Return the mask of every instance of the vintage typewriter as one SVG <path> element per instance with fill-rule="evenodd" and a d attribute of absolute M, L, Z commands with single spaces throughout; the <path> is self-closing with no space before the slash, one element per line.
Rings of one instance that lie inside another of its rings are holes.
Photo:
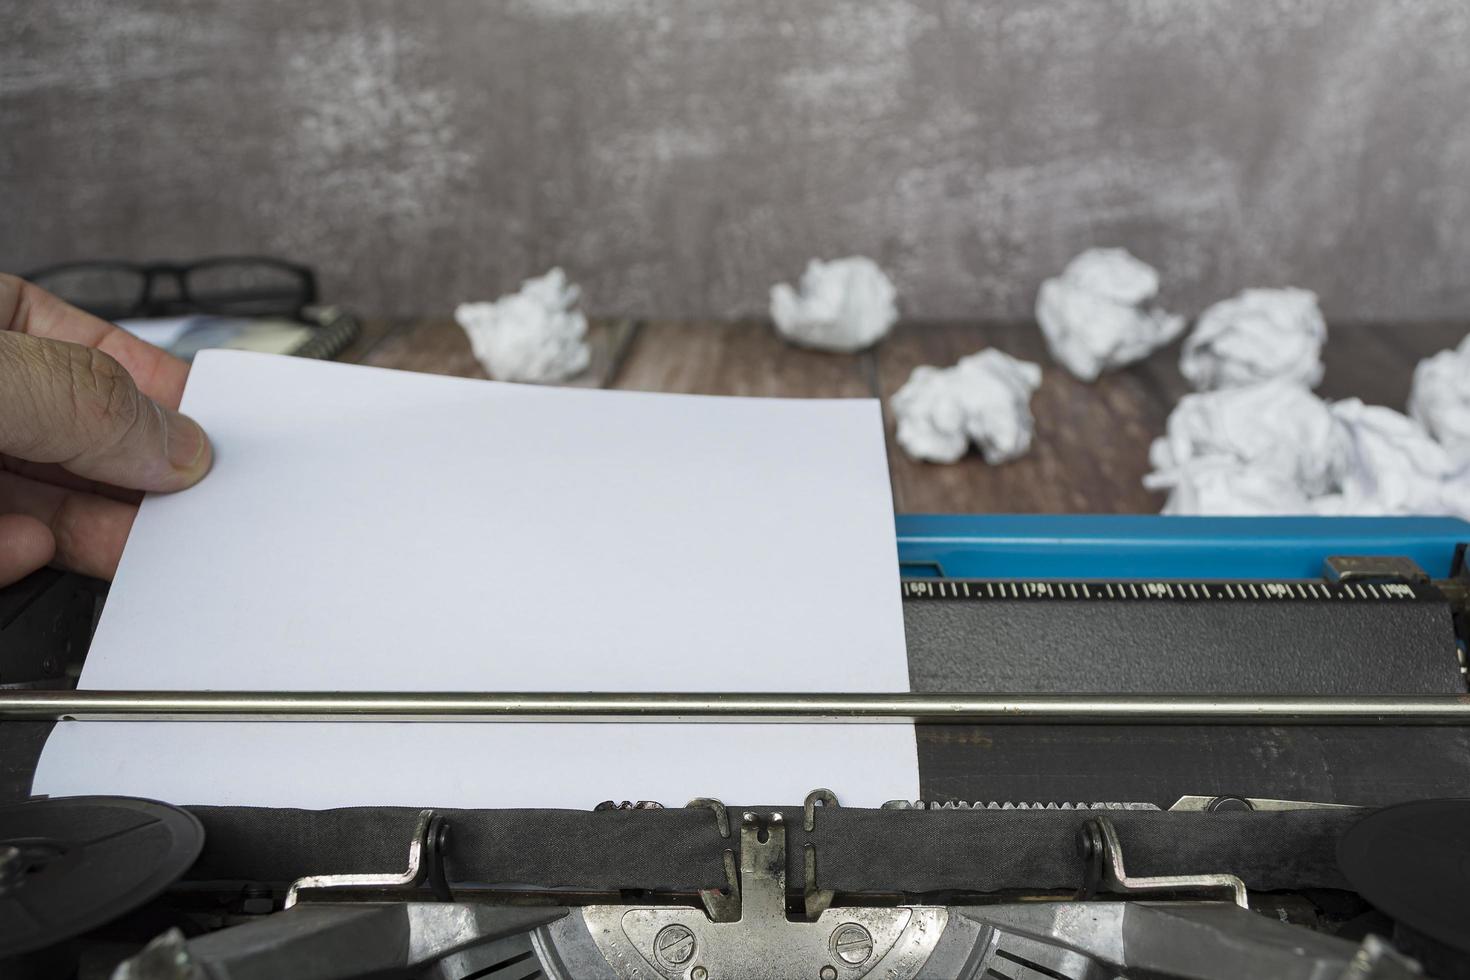
<path fill-rule="evenodd" d="M 1374 978 L 1470 976 L 1470 705 L 1466 684 L 1470 525 L 1445 519 L 1250 519 L 904 516 L 897 522 L 912 695 L 258 695 L 105 695 L 70 690 L 101 599 L 101 586 L 48 572 L 6 592 L 0 610 L 0 978 L 87 977 L 151 980 L 345 980 L 349 978 L 697 980 L 774 977 L 810 980 L 1104 980 L 1108 978 Z M 51 718 L 342 715 L 419 718 L 792 718 L 830 722 L 881 717 L 918 726 L 922 798 L 860 810 L 817 788 L 804 800 L 595 801 L 581 811 L 364 808 L 322 811 L 177 806 L 123 798 L 27 799 L 29 774 Z"/>

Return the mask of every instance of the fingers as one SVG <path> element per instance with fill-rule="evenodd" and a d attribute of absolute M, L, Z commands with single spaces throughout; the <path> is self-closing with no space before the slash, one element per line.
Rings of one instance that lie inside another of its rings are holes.
<path fill-rule="evenodd" d="M 95 348 L 0 331 L 0 452 L 38 463 L 57 463 L 75 475 L 136 490 L 174 491 L 194 484 L 207 472 L 212 460 L 210 445 L 201 428 L 190 419 L 145 397 L 120 363 Z"/>
<path fill-rule="evenodd" d="M 140 503 L 144 495 L 142 491 L 121 488 L 96 480 L 89 480 L 70 473 L 57 464 L 47 463 L 34 463 L 0 454 L 0 469 L 34 481 L 53 484 L 64 488 L 106 497 L 135 505 Z"/>
<path fill-rule="evenodd" d="M 6 467 L 44 478 L 43 482 L 0 470 L 0 585 L 13 581 L 48 563 L 97 577 L 112 578 L 137 509 L 113 487 L 166 491 L 190 486 L 206 473 L 212 461 L 212 450 L 199 425 L 177 412 L 188 370 L 183 362 L 13 276 L 0 274 L 0 453 L 28 461 L 4 460 Z M 85 492 L 94 482 L 106 486 L 107 496 Z"/>
<path fill-rule="evenodd" d="M 74 343 L 100 350 L 117 360 L 131 376 L 145 395 L 168 408 L 177 409 L 181 399 L 189 365 L 111 324 L 75 308 L 39 287 L 11 275 L 0 273 L 0 331 L 8 330 L 37 337 Z"/>
<path fill-rule="evenodd" d="M 12 581 L 48 563 L 76 572 L 109 580 L 113 577 L 138 508 L 122 502 L 32 481 L 7 473 L 0 473 L 0 584 Z"/>
<path fill-rule="evenodd" d="M 52 561 L 55 551 L 55 542 L 50 529 L 42 522 L 28 515 L 0 513 L 0 586 L 9 585 Z"/>

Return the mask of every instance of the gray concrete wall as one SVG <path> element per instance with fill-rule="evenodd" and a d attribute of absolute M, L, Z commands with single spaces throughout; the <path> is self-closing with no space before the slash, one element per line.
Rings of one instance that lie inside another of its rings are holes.
<path fill-rule="evenodd" d="M 1433 318 L 1470 314 L 1470 4 L 1463 0 L 606 0 L 0 0 L 0 269 L 85 256 L 182 257 L 228 251 L 275 252 L 319 265 L 329 297 L 371 313 L 434 314 L 465 298 L 488 298 L 557 262 L 583 282 L 591 311 L 716 317 L 763 311 L 771 282 L 796 275 L 810 255 L 872 254 L 895 276 L 905 314 L 918 317 L 1027 316 L 1039 281 L 1089 244 L 1122 244 L 1162 268 L 1172 302 L 1188 311 L 1247 285 L 1295 283 L 1317 289 L 1336 319 Z"/>

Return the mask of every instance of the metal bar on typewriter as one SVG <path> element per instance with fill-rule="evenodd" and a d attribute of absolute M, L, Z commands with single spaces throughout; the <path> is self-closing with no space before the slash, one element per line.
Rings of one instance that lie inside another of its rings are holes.
<path fill-rule="evenodd" d="M 544 722 L 878 722 L 978 724 L 1407 725 L 1470 725 L 1470 696 L 1365 696 L 1361 697 L 882 693 L 506 693 L 122 691 L 11 690 L 0 690 L 0 720 L 297 721 Z"/>

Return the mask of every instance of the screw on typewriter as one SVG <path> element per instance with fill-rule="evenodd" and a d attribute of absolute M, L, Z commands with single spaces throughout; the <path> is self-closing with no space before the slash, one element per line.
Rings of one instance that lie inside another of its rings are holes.
<path fill-rule="evenodd" d="M 701 891 L 702 908 L 671 906 L 590 905 L 583 909 L 590 937 L 622 978 L 657 976 L 715 980 L 722 977 L 763 978 L 808 977 L 817 980 L 871 976 L 912 977 L 929 956 L 948 918 L 945 908 L 934 906 L 886 906 L 834 907 L 834 891 L 816 887 L 816 850 L 809 840 L 804 846 L 804 883 L 800 912 L 788 912 L 787 891 L 788 833 L 794 833 L 782 811 L 741 813 L 734 847 L 723 850 L 727 887 Z M 831 790 L 815 790 L 804 801 L 800 831 L 811 834 L 817 829 L 818 809 L 840 806 Z M 724 805 L 713 799 L 697 799 L 688 806 L 712 810 L 722 841 L 731 839 L 731 822 Z"/>

